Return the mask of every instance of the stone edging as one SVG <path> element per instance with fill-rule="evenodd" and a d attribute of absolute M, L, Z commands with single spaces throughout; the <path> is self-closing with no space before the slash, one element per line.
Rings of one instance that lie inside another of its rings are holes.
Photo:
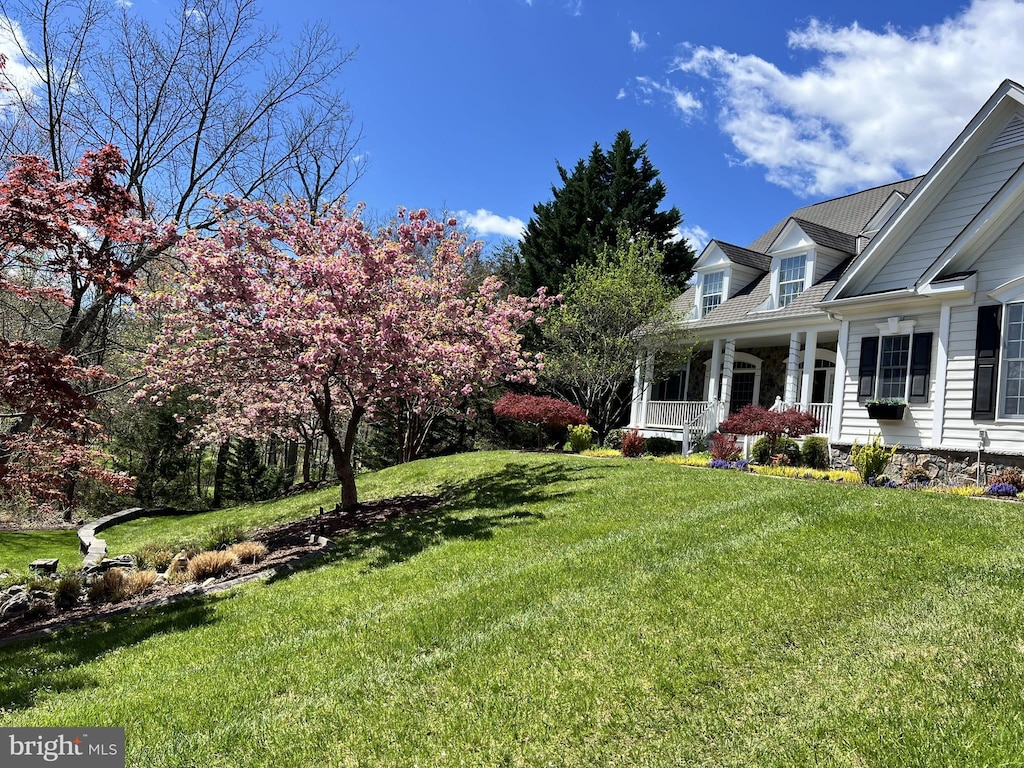
<path fill-rule="evenodd" d="M 194 585 L 194 589 L 169 596 L 143 605 L 126 607 L 94 616 L 85 616 L 62 625 L 9 636 L 0 639 L 0 647 L 23 641 L 47 638 L 68 628 L 128 613 L 132 613 L 172 604 L 182 600 L 222 592 L 247 583 L 258 580 L 268 581 L 273 578 L 284 575 L 324 555 L 334 547 L 334 542 L 320 535 L 316 542 L 319 548 L 279 567 L 267 569 L 218 583 L 207 582 L 203 585 Z M 123 512 L 137 512 L 133 517 L 143 516 L 133 509 Z M 107 517 L 112 518 L 121 513 L 116 513 Z M 151 514 L 153 510 L 141 510 Z M 133 518 L 117 518 L 121 521 Z M 103 528 L 113 524 L 108 522 Z"/>
<path fill-rule="evenodd" d="M 122 510 L 97 519 L 78 529 L 79 549 L 83 556 L 83 567 L 100 563 L 107 554 L 106 540 L 95 537 L 98 532 L 119 523 L 125 522 L 139 517 L 166 514 L 180 514 L 181 512 L 170 507 L 150 508 L 135 507 Z"/>

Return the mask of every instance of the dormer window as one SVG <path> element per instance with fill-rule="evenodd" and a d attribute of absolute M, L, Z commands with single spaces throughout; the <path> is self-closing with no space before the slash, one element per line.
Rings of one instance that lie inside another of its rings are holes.
<path fill-rule="evenodd" d="M 807 258 L 805 253 L 798 256 L 789 257 L 781 260 L 779 267 L 778 298 L 778 307 L 784 307 L 789 304 L 804 290 Z"/>
<path fill-rule="evenodd" d="M 723 299 L 724 279 L 724 271 L 710 273 L 703 275 L 701 294 L 701 317 L 704 317 L 721 303 Z"/>

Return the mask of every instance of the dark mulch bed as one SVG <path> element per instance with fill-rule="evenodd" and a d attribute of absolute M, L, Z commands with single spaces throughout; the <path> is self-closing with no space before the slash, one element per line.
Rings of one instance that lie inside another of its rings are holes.
<path fill-rule="evenodd" d="M 254 532 L 251 538 L 266 545 L 270 552 L 260 563 L 241 564 L 206 587 L 202 592 L 214 592 L 225 585 L 233 586 L 237 581 L 280 572 L 320 552 L 323 548 L 316 540 L 320 536 L 334 540 L 352 532 L 372 527 L 398 515 L 418 514 L 436 507 L 442 502 L 437 496 L 415 495 L 362 503 L 355 513 L 347 515 L 335 510 Z M 187 583 L 158 585 L 147 592 L 112 604 L 92 605 L 83 601 L 77 607 L 36 617 L 17 617 L 0 623 L 0 640 L 42 631 L 51 632 L 75 624 L 99 619 L 164 603 L 187 596 Z"/>

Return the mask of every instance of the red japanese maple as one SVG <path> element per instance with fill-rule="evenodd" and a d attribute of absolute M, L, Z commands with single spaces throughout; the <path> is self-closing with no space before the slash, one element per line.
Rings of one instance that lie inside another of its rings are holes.
<path fill-rule="evenodd" d="M 73 352 L 81 340 L 75 336 L 76 319 L 105 305 L 97 296 L 132 296 L 132 275 L 121 255 L 156 239 L 167 240 L 173 233 L 135 217 L 131 194 L 115 180 L 126 164 L 116 147 L 109 146 L 85 154 L 73 177 L 62 181 L 44 159 L 30 155 L 14 157 L 15 165 L 0 183 L 0 303 L 27 315 L 34 311 L 49 316 L 57 306 L 72 322 L 56 323 L 59 332 L 49 339 L 45 332 L 27 336 L 28 325 L 0 329 L 0 496 L 26 495 L 37 500 L 65 501 L 79 474 L 89 474 L 122 490 L 131 485 L 127 478 L 105 468 L 104 457 L 95 446 L 103 431 L 89 416 L 97 401 L 87 393 L 109 377 L 100 366 L 81 364 Z"/>

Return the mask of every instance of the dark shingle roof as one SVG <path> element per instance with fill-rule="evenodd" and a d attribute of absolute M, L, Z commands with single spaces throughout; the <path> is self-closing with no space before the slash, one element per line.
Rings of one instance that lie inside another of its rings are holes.
<path fill-rule="evenodd" d="M 851 255 L 822 279 L 803 292 L 785 307 L 768 311 L 764 316 L 774 318 L 820 313 L 815 307 L 835 284 L 857 252 L 857 240 L 866 225 L 894 191 L 908 196 L 916 187 L 923 177 L 917 177 L 802 207 L 777 223 L 745 249 L 715 240 L 732 262 L 757 268 L 765 273 L 745 286 L 703 318 L 686 322 L 689 327 L 696 330 L 756 319 L 761 314 L 755 312 L 770 299 L 770 258 L 765 253 L 789 221 L 795 219 L 802 230 L 818 244 Z M 669 305 L 672 312 L 681 318 L 688 316 L 696 301 L 696 288 L 690 286 Z"/>
<path fill-rule="evenodd" d="M 771 258 L 765 254 L 756 252 L 748 249 L 721 241 L 715 239 L 715 242 L 733 263 L 750 267 L 765 272 L 769 271 L 771 266 Z"/>
<path fill-rule="evenodd" d="M 852 256 L 856 254 L 856 234 L 847 234 L 832 228 L 794 217 L 793 219 L 808 236 L 818 245 L 837 250 Z"/>
<path fill-rule="evenodd" d="M 758 252 L 765 252 L 776 238 L 791 217 L 826 227 L 841 233 L 857 236 L 882 205 L 894 191 L 908 194 L 914 190 L 923 177 L 917 177 L 857 192 L 838 198 L 809 205 L 796 210 L 773 226 L 749 245 L 749 249 Z"/>

